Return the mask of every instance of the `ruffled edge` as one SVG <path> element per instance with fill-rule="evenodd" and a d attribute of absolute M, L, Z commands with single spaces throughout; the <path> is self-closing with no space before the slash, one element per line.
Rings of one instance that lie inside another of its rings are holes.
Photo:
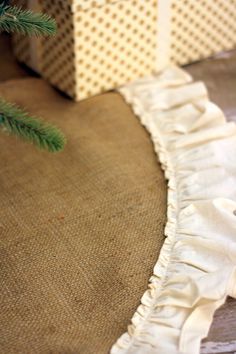
<path fill-rule="evenodd" d="M 126 333 L 123 334 L 111 348 L 111 354 L 144 353 L 137 343 L 133 343 L 138 335 L 138 342 L 142 344 L 149 344 L 152 348 L 152 341 L 150 336 L 146 336 L 145 331 L 140 331 L 140 326 L 144 325 L 151 314 L 157 303 L 158 298 L 165 284 L 169 266 L 172 256 L 172 252 L 176 239 L 176 231 L 177 215 L 179 210 L 175 171 L 169 152 L 164 141 L 163 133 L 156 128 L 158 127 L 153 127 L 149 115 L 140 100 L 133 94 L 130 86 L 120 88 L 119 91 L 127 103 L 132 107 L 133 111 L 139 118 L 141 122 L 149 132 L 154 145 L 154 149 L 158 157 L 168 183 L 167 206 L 167 220 L 164 233 L 166 237 L 164 242 L 157 262 L 154 268 L 153 274 L 149 280 L 148 288 L 145 292 L 141 299 L 141 303 L 132 317 L 131 322 Z M 199 338 L 202 334 L 207 333 L 212 322 L 214 313 L 225 301 L 228 294 L 226 293 L 218 300 L 206 307 L 207 317 L 202 325 L 202 328 L 195 341 L 193 334 L 191 346 L 187 345 L 185 341 L 184 334 L 180 339 L 179 347 L 172 351 L 168 351 L 168 354 L 172 354 L 199 353 L 200 343 Z M 229 273 L 226 283 L 228 284 L 227 289 L 232 289 L 230 296 L 236 296 L 236 267 Z M 173 84 L 173 87 L 190 83 L 192 80 L 191 76 L 181 69 L 174 68 L 178 74 L 180 71 L 184 76 L 184 80 L 177 81 L 177 85 Z M 207 89 L 202 96 L 203 102 L 208 101 Z M 220 123 L 226 123 L 224 115 L 220 113 Z M 158 89 L 165 87 L 165 78 L 164 83 L 160 82 Z M 150 82 L 153 77 L 145 79 Z M 187 320 L 185 326 L 189 325 Z M 132 345 L 136 348 L 132 350 Z M 191 332 L 187 329 L 186 333 Z M 168 87 L 172 87 L 171 83 Z M 204 84 L 202 88 L 204 92 Z"/>
<path fill-rule="evenodd" d="M 166 237 L 161 249 L 158 260 L 154 268 L 154 273 L 149 280 L 148 288 L 145 292 L 141 299 L 141 303 L 138 307 L 131 320 L 131 325 L 128 326 L 127 332 L 122 335 L 114 345 L 111 350 L 111 354 L 118 354 L 125 352 L 132 344 L 132 339 L 138 325 L 149 317 L 156 302 L 157 297 L 163 286 L 168 269 L 168 265 L 170 260 L 175 239 L 176 223 L 176 216 L 178 207 L 177 198 L 175 198 L 176 191 L 175 174 L 169 155 L 162 141 L 162 133 L 157 135 L 157 131 L 155 131 L 156 137 L 154 144 L 154 149 L 160 161 L 165 176 L 168 181 L 167 204 L 167 221 L 165 227 L 164 234 Z M 147 128 L 146 123 L 148 117 L 139 100 L 135 99 L 135 97 L 130 94 L 130 90 L 122 86 L 119 91 L 125 100 L 127 104 L 131 105 L 134 113 L 139 117 L 142 124 Z"/>

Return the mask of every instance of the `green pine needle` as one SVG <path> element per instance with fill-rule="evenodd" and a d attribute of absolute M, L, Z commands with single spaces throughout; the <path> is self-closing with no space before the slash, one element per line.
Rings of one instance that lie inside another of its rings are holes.
<path fill-rule="evenodd" d="M 65 144 L 65 138 L 61 132 L 55 127 L 46 123 L 44 123 L 35 117 L 32 117 L 14 105 L 4 101 L 1 97 L 0 100 L 0 125 L 3 129 L 24 139 L 33 143 L 37 146 L 42 149 L 48 150 L 50 152 L 55 152 L 59 151 L 63 149 Z"/>
<path fill-rule="evenodd" d="M 56 25 L 56 21 L 52 18 L 46 14 L 35 13 L 30 10 L 24 10 L 15 6 L 8 6 L 2 7 L 1 5 L 0 10 L 0 31 L 13 32 L 17 32 L 26 35 L 33 35 L 37 36 L 44 35 L 52 35 L 56 33 L 57 26 Z"/>

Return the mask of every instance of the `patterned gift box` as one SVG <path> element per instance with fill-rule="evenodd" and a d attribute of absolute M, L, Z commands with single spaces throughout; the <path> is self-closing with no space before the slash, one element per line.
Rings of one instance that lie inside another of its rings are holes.
<path fill-rule="evenodd" d="M 109 90 L 142 76 L 149 74 L 154 70 L 155 66 L 157 27 L 157 5 L 156 0 L 99 0 L 95 1 L 87 0 L 72 1 L 64 0 L 40 1 L 41 10 L 53 16 L 58 24 L 58 34 L 54 37 L 39 40 L 36 47 L 35 39 L 21 38 L 17 35 L 13 39 L 15 52 L 18 59 L 39 72 L 55 86 L 66 93 L 77 101 Z M 29 1 L 28 6 L 33 9 L 37 1 Z M 34 42 L 33 47 L 30 43 Z"/>
<path fill-rule="evenodd" d="M 161 17 L 166 24 L 167 31 L 163 30 L 163 25 L 159 24 L 159 45 L 160 49 L 159 56 L 162 58 L 166 57 L 171 62 L 181 65 L 188 64 L 200 60 L 208 58 L 222 51 L 230 50 L 236 47 L 236 0 L 161 0 L 159 3 L 159 21 Z M 166 15 L 165 19 L 161 15 L 162 11 Z M 167 43 L 162 43 L 164 39 Z M 163 46 L 163 52 L 160 50 Z"/>
<path fill-rule="evenodd" d="M 17 3 L 35 10 L 40 10 L 49 14 L 55 18 L 58 24 L 58 32 L 55 37 L 43 39 L 27 38 L 16 35 L 13 40 L 15 53 L 18 59 L 37 71 L 52 84 L 77 101 L 115 88 L 128 82 L 162 69 L 171 63 L 182 65 L 205 58 L 209 57 L 218 52 L 236 47 L 236 0 L 94 0 L 18 0 Z"/>

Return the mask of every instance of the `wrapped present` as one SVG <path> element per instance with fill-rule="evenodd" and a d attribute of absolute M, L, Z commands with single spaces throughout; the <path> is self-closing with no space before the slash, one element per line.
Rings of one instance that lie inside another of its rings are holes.
<path fill-rule="evenodd" d="M 170 61 L 180 65 L 185 65 L 200 60 L 208 58 L 220 52 L 230 50 L 236 47 L 236 0 L 171 0 L 162 0 L 169 9 L 163 9 L 163 13 L 169 14 L 169 21 L 170 25 L 168 26 L 169 32 L 165 35 L 169 37 L 167 55 Z M 166 38 L 161 33 L 160 38 Z"/>
<path fill-rule="evenodd" d="M 151 73 L 155 67 L 157 28 L 157 0 L 98 0 L 94 1 L 86 0 L 45 0 L 37 2 L 42 11 L 54 17 L 58 24 L 58 32 L 55 37 L 35 40 L 35 38 L 25 39 L 15 36 L 14 43 L 15 53 L 18 59 L 39 72 L 55 86 L 76 100 L 80 100 L 114 88 L 137 78 Z M 28 8 L 35 9 L 37 1 L 27 1 Z"/>
<path fill-rule="evenodd" d="M 58 24 L 58 32 L 55 37 L 42 39 L 14 37 L 14 47 L 17 58 L 39 73 L 55 86 L 77 101 L 112 89 L 143 76 L 162 69 L 171 63 L 182 65 L 209 57 L 218 52 L 236 47 L 236 4 L 235 0 L 127 0 L 18 0 L 18 3 L 35 10 L 40 10 L 47 13 L 55 18 Z"/>

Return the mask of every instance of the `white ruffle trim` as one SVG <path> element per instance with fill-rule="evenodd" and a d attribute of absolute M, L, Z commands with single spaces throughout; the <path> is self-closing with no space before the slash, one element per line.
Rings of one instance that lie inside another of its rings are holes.
<path fill-rule="evenodd" d="M 119 90 L 149 132 L 168 181 L 168 201 L 167 224 L 165 230 L 166 238 L 149 284 L 149 288 L 145 293 L 128 329 L 111 349 L 111 354 L 199 354 L 201 339 L 207 335 L 215 310 L 224 303 L 227 295 L 236 297 L 236 167 L 235 159 L 236 153 L 236 127 L 234 123 L 227 123 L 221 110 L 209 101 L 206 86 L 200 82 L 193 83 L 191 77 L 184 71 L 176 67 L 171 67 L 156 76 L 150 76 L 123 87 Z"/>

